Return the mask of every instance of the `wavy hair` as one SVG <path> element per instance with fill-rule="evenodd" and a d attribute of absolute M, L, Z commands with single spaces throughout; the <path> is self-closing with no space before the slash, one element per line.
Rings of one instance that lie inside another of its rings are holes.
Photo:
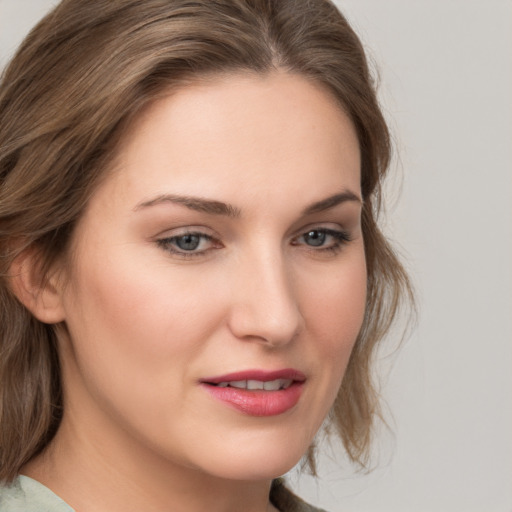
<path fill-rule="evenodd" d="M 330 425 L 340 437 L 351 460 L 364 464 L 369 451 L 372 425 L 379 412 L 379 400 L 372 379 L 371 363 L 375 347 L 388 331 L 402 304 L 412 297 L 408 276 L 376 223 L 381 206 L 381 186 L 390 162 L 390 136 L 376 97 L 376 92 L 363 47 L 345 18 L 330 0 L 64 0 L 31 31 L 2 75 L 0 89 L 0 480 L 12 480 L 23 465 L 44 449 L 57 431 L 62 415 L 62 389 L 56 340 L 59 327 L 38 322 L 17 299 L 9 286 L 10 268 L 16 257 L 28 248 L 36 249 L 43 274 L 67 250 L 73 229 L 112 159 L 124 130 L 141 110 L 160 95 L 210 74 L 238 72 L 265 74 L 277 69 L 306 77 L 330 90 L 355 125 L 361 152 L 361 185 L 364 202 L 362 225 L 367 260 L 368 288 L 365 318 L 331 414 Z M 314 473 L 314 456 L 311 448 L 308 458 Z"/>

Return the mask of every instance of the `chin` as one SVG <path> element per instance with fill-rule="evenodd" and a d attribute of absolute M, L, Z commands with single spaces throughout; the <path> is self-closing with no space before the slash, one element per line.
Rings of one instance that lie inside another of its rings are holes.
<path fill-rule="evenodd" d="M 284 443 L 277 447 L 274 443 L 263 448 L 255 444 L 251 447 L 242 447 L 232 446 L 230 450 L 223 450 L 223 456 L 219 458 L 216 454 L 210 454 L 207 460 L 203 461 L 202 470 L 222 478 L 236 480 L 257 481 L 274 479 L 290 471 L 301 459 L 308 447 L 289 446 Z"/>

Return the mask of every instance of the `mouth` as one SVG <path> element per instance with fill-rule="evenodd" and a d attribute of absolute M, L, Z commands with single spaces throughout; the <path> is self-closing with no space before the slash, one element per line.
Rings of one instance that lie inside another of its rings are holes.
<path fill-rule="evenodd" d="M 281 414 L 293 408 L 299 401 L 306 379 L 303 373 L 294 369 L 285 369 L 271 372 L 259 370 L 252 370 L 208 378 L 201 379 L 200 384 L 213 398 L 244 414 L 252 416 L 272 416 Z"/>
<path fill-rule="evenodd" d="M 217 384 L 215 383 L 206 383 L 208 384 L 222 388 L 229 387 L 239 389 L 244 389 L 252 391 L 255 390 L 276 391 L 289 388 L 294 381 L 290 379 L 276 379 L 271 381 L 249 380 L 224 381 Z"/>

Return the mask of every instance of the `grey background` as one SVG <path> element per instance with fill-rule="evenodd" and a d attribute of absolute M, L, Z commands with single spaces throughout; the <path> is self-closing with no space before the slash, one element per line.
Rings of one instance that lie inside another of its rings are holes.
<path fill-rule="evenodd" d="M 512 1 L 498 0 L 338 0 L 338 5 L 351 21 L 377 63 L 381 78 L 381 98 L 395 138 L 398 154 L 393 166 L 396 178 L 389 185 L 390 208 L 385 223 L 387 233 L 396 241 L 417 286 L 421 313 L 418 327 L 397 354 L 384 353 L 381 364 L 384 376 L 383 395 L 387 399 L 391 432 L 383 430 L 376 447 L 375 470 L 369 474 L 355 474 L 345 461 L 333 463 L 328 456 L 322 459 L 320 481 L 290 475 L 303 497 L 333 512 L 512 512 L 512 504 L 512 166 Z M 55 2 L 47 0 L 0 0 L 0 67 L 35 22 Z"/>

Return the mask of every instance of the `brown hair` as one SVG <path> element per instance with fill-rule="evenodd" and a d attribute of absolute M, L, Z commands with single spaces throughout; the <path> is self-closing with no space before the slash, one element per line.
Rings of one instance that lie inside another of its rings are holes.
<path fill-rule="evenodd" d="M 13 260 L 26 248 L 36 248 L 43 270 L 66 251 L 72 230 L 110 161 L 123 130 L 139 111 L 163 92 L 206 74 L 233 72 L 267 73 L 275 68 L 299 74 L 326 86 L 342 104 L 357 130 L 362 158 L 363 227 L 368 271 L 368 297 L 364 322 L 331 414 L 331 423 L 341 438 L 350 458 L 363 464 L 368 453 L 373 420 L 380 409 L 371 376 L 371 361 L 375 346 L 389 328 L 404 297 L 411 294 L 407 276 L 376 224 L 380 206 L 381 183 L 390 161 L 389 134 L 378 103 L 362 45 L 348 23 L 329 0 L 102 0 L 64 0 L 33 29 L 4 73 L 0 90 L 0 479 L 12 480 L 24 464 L 46 447 L 56 431 L 63 413 L 56 331 L 58 327 L 37 321 L 15 297 L 9 286 L 9 273 Z M 314 470 L 313 450 L 308 456 Z"/>

